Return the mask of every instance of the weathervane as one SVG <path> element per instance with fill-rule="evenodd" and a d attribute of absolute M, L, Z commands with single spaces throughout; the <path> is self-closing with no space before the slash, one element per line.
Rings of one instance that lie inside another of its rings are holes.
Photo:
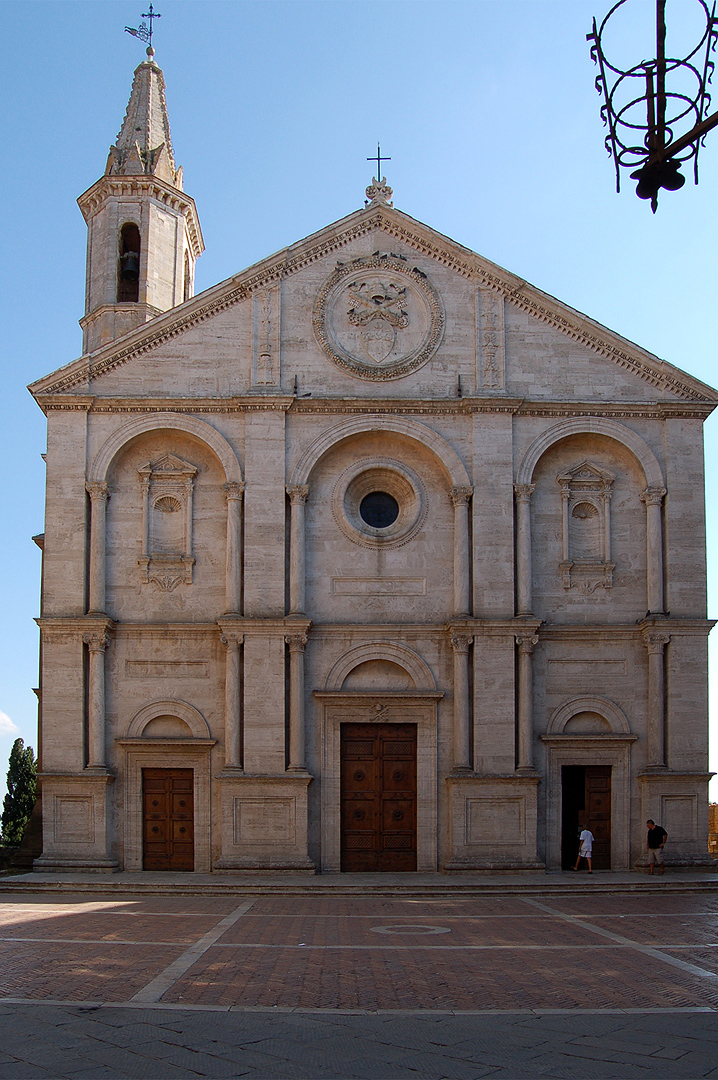
<path fill-rule="evenodd" d="M 652 212 L 656 213 L 659 189 L 678 190 L 685 184 L 685 178 L 679 170 L 682 163 L 693 159 L 694 179 L 698 184 L 698 156 L 701 143 L 708 132 L 718 124 L 718 112 L 706 116 L 712 99 L 708 91 L 715 65 L 710 58 L 718 40 L 718 24 L 715 1 L 710 11 L 705 0 L 698 0 L 705 23 L 701 38 L 692 50 L 682 58 L 666 57 L 665 0 L 656 0 L 656 59 L 642 61 L 625 71 L 611 64 L 604 53 L 602 36 L 609 20 L 627 0 L 618 0 L 598 27 L 594 17 L 592 32 L 586 36 L 591 43 L 591 57 L 600 69 L 595 82 L 597 92 L 605 99 L 600 111 L 603 122 L 609 129 L 604 144 L 616 167 L 616 190 L 620 191 L 620 168 L 632 168 L 631 178 L 638 181 L 636 191 L 639 198 L 651 200 Z"/>
<path fill-rule="evenodd" d="M 141 18 L 149 20 L 149 27 L 146 22 L 141 22 L 138 28 L 125 27 L 125 32 L 139 38 L 148 44 L 148 52 L 152 49 L 153 21 L 155 19 L 161 18 L 161 14 L 154 12 L 152 3 L 149 3 L 149 13 L 143 13 Z"/>

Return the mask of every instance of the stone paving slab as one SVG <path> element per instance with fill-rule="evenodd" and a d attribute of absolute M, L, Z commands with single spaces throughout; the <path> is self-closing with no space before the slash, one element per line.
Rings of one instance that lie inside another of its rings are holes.
<path fill-rule="evenodd" d="M 3 1050 L 0 1060 L 0 1077 L 111 1080 L 134 1078 L 246 1077 L 267 1080 L 272 1077 L 383 1080 L 390 1077 L 465 1080 L 488 1076 L 509 1080 L 543 1077 L 670 1080 L 691 1080 L 718 1076 L 718 1013 L 691 1014 L 667 1012 L 650 1015 L 581 1011 L 561 1017 L 528 1013 L 431 1017 L 406 1015 L 400 1018 L 372 1015 L 352 1016 L 231 1012 L 208 1015 L 187 1010 L 181 1016 L 168 1010 L 118 1009 L 108 1005 L 89 1014 L 68 1006 L 18 1005 L 0 1010 Z M 115 1040 L 126 1029 L 133 1034 L 127 1049 L 118 1047 Z M 69 1034 L 73 1036 L 72 1051 L 62 1050 L 58 1043 Z"/>

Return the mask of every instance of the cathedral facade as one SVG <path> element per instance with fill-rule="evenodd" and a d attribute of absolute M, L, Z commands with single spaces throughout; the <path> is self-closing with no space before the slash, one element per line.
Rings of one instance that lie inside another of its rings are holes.
<path fill-rule="evenodd" d="M 557 870 L 575 861 L 579 827 L 592 828 L 596 868 L 628 869 L 644 860 L 646 818 L 659 820 L 669 833 L 669 863 L 707 863 L 707 637 L 702 423 L 718 402 L 717 392 L 395 208 L 386 181 L 375 177 L 363 208 L 195 297 L 193 266 L 204 248 L 199 221 L 172 150 L 162 74 L 151 51 L 135 73 L 127 114 L 103 175 L 78 201 L 89 230 L 83 355 L 29 388 L 48 418 L 46 526 L 44 535 L 40 709 L 44 847 L 37 869 L 269 872 Z"/>

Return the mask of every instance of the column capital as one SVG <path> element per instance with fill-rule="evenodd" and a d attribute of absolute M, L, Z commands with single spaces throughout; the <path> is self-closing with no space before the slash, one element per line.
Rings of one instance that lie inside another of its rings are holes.
<path fill-rule="evenodd" d="M 532 495 L 535 490 L 535 484 L 514 484 L 514 490 L 517 502 L 529 503 Z"/>
<path fill-rule="evenodd" d="M 642 632 L 642 639 L 649 655 L 661 654 L 662 656 L 665 646 L 670 642 L 670 635 L 664 632 L 653 630 L 648 630 Z"/>
<path fill-rule="evenodd" d="M 92 502 L 99 500 L 106 501 L 109 497 L 109 488 L 106 482 L 94 481 L 92 482 L 86 482 L 85 486 L 86 490 L 89 495 Z"/>
<path fill-rule="evenodd" d="M 219 638 L 221 642 L 227 649 L 238 648 L 244 641 L 244 634 L 230 631 L 224 631 Z"/>
<path fill-rule="evenodd" d="M 223 485 L 226 498 L 228 502 L 232 500 L 241 500 L 245 489 L 245 484 L 242 482 L 228 482 Z"/>
<path fill-rule="evenodd" d="M 520 654 L 531 655 L 535 647 L 539 641 L 538 635 L 530 635 L 515 635 L 515 638 Z"/>
<path fill-rule="evenodd" d="M 285 641 L 289 646 L 291 652 L 304 652 L 308 639 L 306 635 L 301 633 L 285 634 Z"/>
<path fill-rule="evenodd" d="M 660 505 L 667 492 L 666 488 L 658 486 L 648 486 L 645 490 L 640 493 L 640 500 L 648 506 L 653 505 Z"/>
<path fill-rule="evenodd" d="M 468 654 L 469 648 L 474 640 L 473 636 L 464 634 L 452 634 L 451 639 L 450 639 L 452 648 L 455 653 L 459 653 Z"/>
<path fill-rule="evenodd" d="M 90 652 L 104 652 L 111 642 L 110 636 L 104 631 L 94 631 L 83 634 L 83 642 L 87 645 Z"/>
<path fill-rule="evenodd" d="M 456 506 L 468 503 L 473 493 L 473 488 L 469 486 L 453 486 L 451 489 L 450 496 L 453 504 Z"/>
<path fill-rule="evenodd" d="M 289 496 L 291 504 L 302 504 L 306 503 L 309 493 L 309 489 L 308 485 L 288 485 L 286 488 L 287 495 Z"/>

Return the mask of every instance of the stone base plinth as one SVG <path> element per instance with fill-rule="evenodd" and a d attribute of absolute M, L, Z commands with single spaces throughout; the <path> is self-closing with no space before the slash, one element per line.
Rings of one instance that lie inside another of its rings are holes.
<path fill-rule="evenodd" d="M 713 774 L 674 772 L 667 768 L 650 768 L 638 775 L 641 811 L 641 837 L 639 851 L 634 854 L 634 866 L 641 869 L 648 866 L 645 822 L 650 818 L 666 830 L 668 837 L 664 850 L 664 860 L 667 867 L 713 867 L 717 862 L 710 855 L 708 849 L 709 816 L 708 783 Z"/>
<path fill-rule="evenodd" d="M 307 845 L 307 791 L 313 778 L 310 774 L 298 772 L 267 776 L 227 772 L 217 776 L 222 788 L 222 853 L 212 869 L 221 872 L 292 872 L 315 873 L 314 863 L 309 859 Z"/>
<path fill-rule="evenodd" d="M 446 778 L 449 799 L 451 856 L 442 869 L 448 873 L 467 871 L 541 871 L 545 869 L 543 862 L 537 857 L 537 798 L 538 774 L 525 773 L 502 776 L 484 776 L 473 774 L 454 774 Z"/>
<path fill-rule="evenodd" d="M 73 870 L 103 873 L 118 870 L 118 860 L 112 856 L 108 831 L 108 794 L 115 777 L 105 770 L 89 770 L 75 774 L 45 773 L 41 775 L 42 787 L 43 852 L 34 862 L 33 869 L 40 871 L 60 871 Z"/>

